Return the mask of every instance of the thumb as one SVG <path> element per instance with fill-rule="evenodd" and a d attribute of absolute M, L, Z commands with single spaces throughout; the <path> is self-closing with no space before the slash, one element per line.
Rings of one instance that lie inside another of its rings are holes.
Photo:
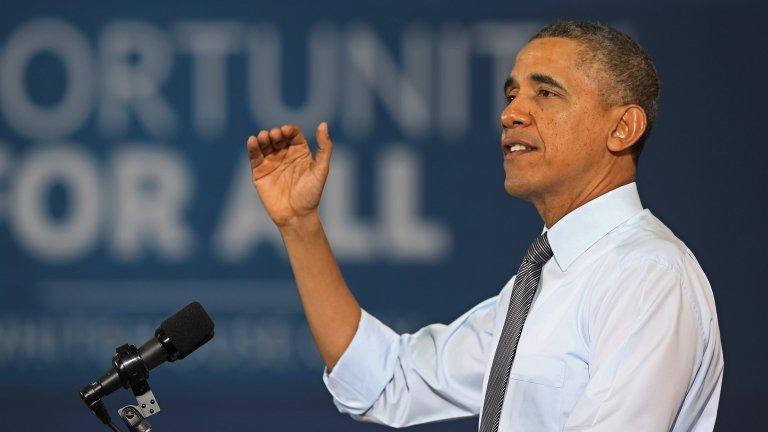
<path fill-rule="evenodd" d="M 318 144 L 318 148 L 316 154 L 316 160 L 321 167 L 326 171 L 329 169 L 330 161 L 333 148 L 333 144 L 329 135 L 327 122 L 323 122 L 318 125 L 316 132 L 316 139 Z"/>

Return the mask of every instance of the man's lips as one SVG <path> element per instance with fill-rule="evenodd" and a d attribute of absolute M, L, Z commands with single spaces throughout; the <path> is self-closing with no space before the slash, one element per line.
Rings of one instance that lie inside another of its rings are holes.
<path fill-rule="evenodd" d="M 538 148 L 529 142 L 518 138 L 506 138 L 502 140 L 501 145 L 504 157 L 504 159 L 512 159 L 520 155 L 532 152 L 538 150 Z"/>

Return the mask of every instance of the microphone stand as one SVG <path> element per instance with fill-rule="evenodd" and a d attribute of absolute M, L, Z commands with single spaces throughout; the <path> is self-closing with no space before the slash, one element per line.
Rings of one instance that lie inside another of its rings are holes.
<path fill-rule="evenodd" d="M 120 415 L 125 424 L 129 427 L 129 432 L 151 432 L 151 426 L 147 420 L 132 406 L 126 406 L 120 410 Z"/>
<path fill-rule="evenodd" d="M 146 379 L 143 379 L 135 384 L 131 384 L 131 388 L 137 400 L 137 405 L 127 405 L 121 408 L 118 412 L 123 421 L 129 429 L 129 432 L 151 432 L 151 426 L 147 418 L 148 417 L 155 414 L 161 410 L 150 388 Z"/>

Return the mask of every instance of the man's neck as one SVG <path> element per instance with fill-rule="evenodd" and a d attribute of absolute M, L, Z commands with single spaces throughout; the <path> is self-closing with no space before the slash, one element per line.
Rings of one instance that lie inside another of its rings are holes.
<path fill-rule="evenodd" d="M 612 190 L 635 181 L 634 175 L 620 179 L 609 179 L 603 178 L 592 181 L 581 187 L 568 189 L 561 192 L 549 193 L 531 200 L 537 210 L 545 225 L 548 229 L 569 213 L 584 204 Z"/>

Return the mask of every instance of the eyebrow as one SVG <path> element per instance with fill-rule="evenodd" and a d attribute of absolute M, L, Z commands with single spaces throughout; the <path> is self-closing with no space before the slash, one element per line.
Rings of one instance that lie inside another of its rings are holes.
<path fill-rule="evenodd" d="M 541 73 L 533 73 L 529 75 L 529 79 L 535 82 L 550 85 L 563 91 L 567 93 L 567 89 L 559 82 L 555 79 L 549 75 Z M 518 83 L 513 77 L 509 76 L 506 80 L 504 86 L 504 92 L 505 94 L 512 88 L 520 87 Z"/>
<path fill-rule="evenodd" d="M 519 87 L 516 80 L 513 77 L 509 76 L 505 81 L 503 89 L 505 94 L 507 94 L 511 87 Z"/>
<path fill-rule="evenodd" d="M 548 75 L 539 73 L 532 73 L 529 77 L 532 81 L 550 85 L 563 91 L 567 92 L 566 88 L 556 80 L 552 77 Z"/>

